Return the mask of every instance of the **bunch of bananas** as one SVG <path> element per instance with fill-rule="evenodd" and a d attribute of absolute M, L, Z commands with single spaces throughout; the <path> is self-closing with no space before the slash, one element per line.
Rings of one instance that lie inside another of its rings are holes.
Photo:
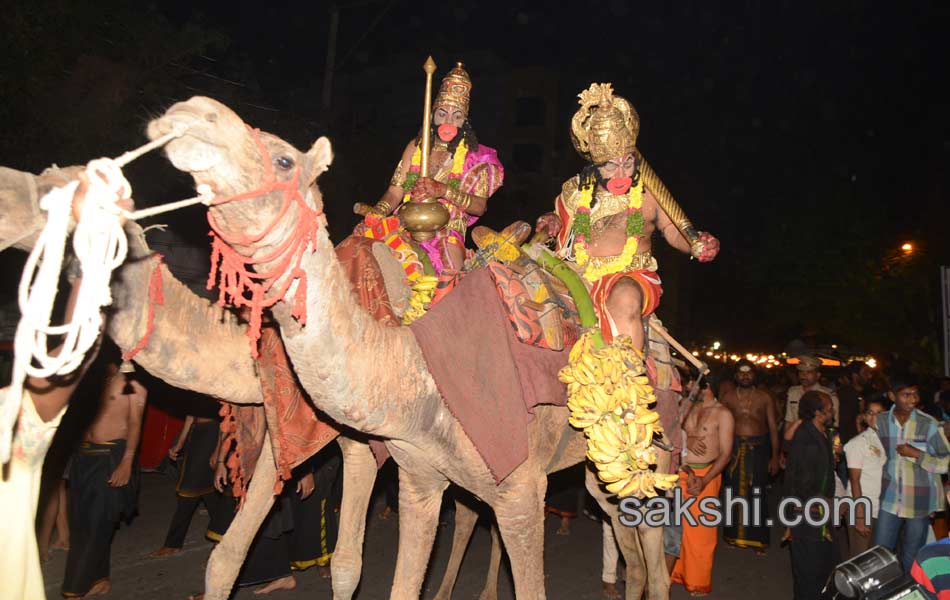
<path fill-rule="evenodd" d="M 656 399 L 647 377 L 641 351 L 634 346 L 629 336 L 618 337 L 609 345 L 599 349 L 593 345 L 593 331 L 584 334 L 571 350 L 568 365 L 559 372 L 559 379 L 568 385 L 568 405 L 571 425 L 585 431 L 588 439 L 588 456 L 596 465 L 600 479 L 606 483 L 607 490 L 620 496 L 655 497 L 657 489 L 666 490 L 672 488 L 678 480 L 678 475 L 657 473 L 652 470 L 657 461 L 656 451 L 652 445 L 654 434 L 663 432 L 657 412 L 649 408 Z"/>
<path fill-rule="evenodd" d="M 412 284 L 409 306 L 402 318 L 402 323 L 406 326 L 425 314 L 430 304 L 435 293 L 438 282 L 437 276 L 422 275 Z"/>

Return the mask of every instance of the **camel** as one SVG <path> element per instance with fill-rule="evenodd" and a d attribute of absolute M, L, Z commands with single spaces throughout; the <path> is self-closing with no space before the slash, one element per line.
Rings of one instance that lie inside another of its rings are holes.
<path fill-rule="evenodd" d="M 243 326 L 206 301 L 194 295 L 162 266 L 165 305 L 155 307 L 155 328 L 147 346 L 135 358 L 140 365 L 171 384 L 222 398 L 234 403 L 260 403 L 261 393 L 245 343 Z M 351 598 L 360 579 L 362 545 L 368 501 L 376 474 L 374 457 L 364 443 L 342 436 L 338 438 L 345 460 L 344 497 L 338 546 L 332 563 L 334 595 L 339 598 Z M 272 501 L 270 491 L 277 476 L 267 443 L 260 458 L 246 506 L 210 560 L 207 577 L 209 597 L 227 597 L 248 547 Z M 126 226 L 130 242 L 129 260 L 115 275 L 113 287 L 114 304 L 106 331 L 124 350 L 133 347 L 145 332 L 148 280 L 154 265 L 140 228 L 132 222 Z M 564 409 L 545 407 L 542 412 L 563 414 L 542 420 L 542 429 L 554 421 L 554 435 L 542 436 L 536 450 L 543 456 L 556 457 L 543 469 L 549 473 L 585 460 L 583 436 L 565 425 Z M 647 579 L 640 549 L 657 548 L 659 530 L 646 529 L 639 531 L 618 526 L 618 537 L 628 564 L 628 597 L 639 597 Z M 449 597 L 465 546 L 475 523 L 475 513 L 461 505 L 457 515 L 453 553 L 438 598 Z M 22 193 L 17 197 L 6 193 L 0 197 L 5 216 L 14 221 L 19 209 L 24 221 L 36 219 L 35 195 Z M 500 553 L 495 533 L 492 564 L 483 598 L 494 597 Z M 616 507 L 608 502 L 595 477 L 589 472 L 588 488 L 616 520 Z M 651 581 L 651 597 L 666 597 L 652 591 L 669 583 Z M 201 352 L 200 346 L 217 348 L 213 356 Z M 229 380 L 214 376 L 223 372 L 231 374 Z M 29 249 L 29 244 L 17 243 L 20 248 Z M 0 242 L 10 239 L 5 233 Z"/>
<path fill-rule="evenodd" d="M 175 386 L 222 398 L 234 404 L 260 404 L 263 399 L 245 341 L 244 328 L 231 315 L 192 293 L 172 275 L 166 265 L 160 265 L 164 303 L 155 307 L 155 320 L 149 342 L 136 357 L 136 361 L 152 374 Z M 338 588 L 355 589 L 361 569 L 362 543 L 369 499 L 377 473 L 375 459 L 366 443 L 355 439 L 351 432 L 345 432 L 336 439 L 343 452 L 344 468 L 344 502 L 341 511 L 340 535 L 334 554 L 334 578 Z M 14 247 L 30 252 L 46 220 L 46 214 L 39 206 L 39 199 L 54 187 L 65 185 L 83 170 L 82 166 L 46 169 L 40 176 L 0 166 L 0 248 Z M 129 244 L 129 258 L 115 274 L 112 289 L 114 299 L 105 331 L 124 351 L 134 347 L 145 330 L 148 282 L 153 265 L 152 252 L 138 223 L 130 222 L 125 228 Z M 210 597 L 229 592 L 234 579 L 231 572 L 243 563 L 242 546 L 251 542 L 268 510 L 267 504 L 261 503 L 241 511 L 242 526 L 230 527 L 222 540 L 228 556 L 214 562 L 208 572 Z M 476 517 L 474 512 L 459 502 L 456 548 L 450 561 L 456 568 L 446 573 L 450 591 Z M 269 447 L 268 453 L 259 458 L 255 473 L 262 489 L 271 489 L 277 477 Z M 493 528 L 493 576 L 488 581 L 495 582 L 501 552 L 497 532 Z M 201 339 L 217 351 L 211 354 L 204 353 L 194 341 Z M 210 376 L 219 372 L 232 373 L 228 379 Z M 387 279 L 387 286 L 393 289 L 402 283 Z M 194 330 L 198 337 L 182 334 Z"/>
<path fill-rule="evenodd" d="M 148 342 L 135 357 L 135 361 L 153 375 L 176 387 L 198 392 L 235 404 L 261 404 L 263 397 L 245 334 L 246 326 L 229 313 L 193 293 L 160 264 L 164 304 L 154 306 L 154 325 Z M 355 589 L 359 579 L 366 514 L 376 475 L 376 461 L 366 441 L 356 439 L 355 432 L 345 432 L 336 439 L 342 450 L 344 466 L 344 500 L 340 517 L 340 533 L 333 560 L 341 585 Z M 114 274 L 111 288 L 114 303 L 107 309 L 105 331 L 124 352 L 135 347 L 145 334 L 149 302 L 149 280 L 156 263 L 140 226 L 130 221 L 125 227 L 129 245 L 127 260 Z M 67 184 L 83 167 L 74 166 L 61 169 L 49 169 L 39 176 L 0 167 L 0 249 L 10 247 L 31 251 L 46 220 L 46 213 L 39 208 L 38 200 L 53 187 Z M 215 551 L 207 572 L 208 597 L 227 597 L 250 545 L 272 502 L 261 501 L 271 496 L 277 474 L 269 442 L 266 438 L 249 493 L 256 499 L 240 511 Z"/>
<path fill-rule="evenodd" d="M 407 328 L 380 326 L 354 302 L 349 283 L 335 256 L 324 221 L 319 223 L 314 240 L 299 259 L 307 280 L 305 302 L 308 319 L 304 327 L 296 321 L 288 301 L 279 301 L 272 309 L 297 377 L 316 406 L 336 421 L 355 430 L 384 438 L 400 469 L 400 541 L 391 598 L 418 598 L 437 527 L 439 500 L 450 481 L 461 486 L 493 508 L 510 560 L 518 598 L 544 598 L 543 565 L 543 500 L 550 461 L 576 463 L 583 454 L 583 438 L 567 426 L 567 408 L 551 405 L 538 406 L 535 419 L 529 426 L 529 458 L 498 485 L 440 395 L 415 338 Z M 322 213 L 323 200 L 315 181 L 332 161 L 329 141 L 322 137 L 304 154 L 275 136 L 250 129 L 233 111 L 213 99 L 197 97 L 177 104 L 149 124 L 148 135 L 153 140 L 183 123 L 189 127 L 185 135 L 167 144 L 165 151 L 175 168 L 191 174 L 197 185 L 208 184 L 219 198 L 242 194 L 243 200 L 212 206 L 209 211 L 222 232 L 243 240 L 232 248 L 248 259 L 257 259 L 260 273 L 275 267 L 268 259 L 302 219 Z M 669 582 L 662 560 L 660 529 L 630 529 L 619 525 L 617 506 L 611 502 L 592 473 L 588 474 L 588 488 L 612 519 L 628 565 L 628 598 L 639 598 L 645 587 L 649 598 L 667 598 Z M 285 206 L 281 190 L 260 192 L 271 172 L 282 184 L 294 180 L 301 200 Z M 337 558 L 332 565 L 335 598 L 351 598 L 358 578 L 337 578 Z M 271 492 L 252 480 L 246 508 L 272 503 Z M 558 440 L 569 434 L 574 450 L 557 458 Z M 275 289 L 287 283 L 290 296 L 298 289 L 298 282 L 276 281 Z M 218 548 L 231 559 L 242 548 Z"/>

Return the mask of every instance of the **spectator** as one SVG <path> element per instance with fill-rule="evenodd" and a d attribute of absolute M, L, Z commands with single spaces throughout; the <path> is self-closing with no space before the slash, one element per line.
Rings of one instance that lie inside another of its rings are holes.
<path fill-rule="evenodd" d="M 857 421 L 865 414 L 865 389 L 870 380 L 871 372 L 870 368 L 863 362 L 852 362 L 846 369 L 844 381 L 838 388 L 837 393 L 839 400 L 839 427 L 842 443 L 846 443 L 858 434 L 858 428 Z"/>
<path fill-rule="evenodd" d="M 871 505 L 870 515 L 866 515 L 864 504 L 859 504 L 856 509 L 855 525 L 849 528 L 850 555 L 854 556 L 868 549 L 871 545 L 871 536 L 878 517 L 880 505 L 882 471 L 886 460 L 886 453 L 875 430 L 877 417 L 884 409 L 880 400 L 868 400 L 866 411 L 859 418 L 859 428 L 862 432 L 847 443 L 844 448 L 846 456 L 851 487 L 851 496 L 856 499 L 862 497 L 869 498 Z"/>
<path fill-rule="evenodd" d="M 832 417 L 832 408 L 830 396 L 812 389 L 800 397 L 798 415 L 802 421 L 788 446 L 787 469 L 785 475 L 786 497 L 795 497 L 803 500 L 820 497 L 830 501 L 835 489 L 832 444 L 827 435 L 826 428 Z M 803 519 L 800 524 L 791 529 L 791 563 L 794 585 L 794 600 L 814 600 L 818 598 L 821 590 L 833 568 L 833 546 L 831 534 L 827 526 L 813 526 Z M 824 516 L 819 505 L 811 505 L 812 519 L 819 520 Z"/>
<path fill-rule="evenodd" d="M 909 379 L 900 379 L 892 383 L 891 398 L 894 404 L 889 411 L 879 414 L 876 419 L 876 430 L 887 456 L 882 482 L 882 492 L 878 520 L 874 529 L 873 544 L 885 546 L 894 552 L 901 539 L 901 562 L 906 572 L 910 570 L 915 554 L 925 544 L 931 516 L 944 508 L 944 494 L 939 474 L 947 472 L 950 461 L 950 446 L 942 429 L 934 418 L 916 409 L 920 399 L 917 384 Z"/>
<path fill-rule="evenodd" d="M 189 404 L 203 414 L 191 414 L 187 416 L 182 430 L 168 453 L 170 458 L 179 462 L 179 477 L 176 489 L 177 499 L 176 510 L 171 520 L 163 546 L 148 556 L 155 558 L 176 554 L 181 551 L 192 518 L 196 509 L 203 501 L 214 522 L 222 498 L 216 491 L 213 484 L 215 463 L 219 434 L 219 421 L 216 415 L 216 403 L 205 397 L 191 397 Z"/>
<path fill-rule="evenodd" d="M 912 578 L 926 590 L 931 600 L 950 600 L 950 538 L 946 537 L 925 546 L 917 553 L 910 572 Z M 947 499 L 950 503 L 950 492 L 947 492 Z"/>
<path fill-rule="evenodd" d="M 84 434 L 82 443 L 71 461 L 69 505 L 70 545 L 62 589 L 64 597 L 106 594 L 110 589 L 110 548 L 115 529 L 123 515 L 128 518 L 133 515 L 137 503 L 138 473 L 135 456 L 139 442 L 147 392 L 136 380 L 128 380 L 119 370 L 118 350 L 113 348 L 114 359 L 107 363 L 106 377 L 96 418 Z M 127 380 L 131 388 L 124 390 Z"/>
<path fill-rule="evenodd" d="M 798 419 L 798 404 L 803 394 L 808 391 L 819 391 L 829 396 L 832 402 L 833 410 L 833 419 L 829 426 L 838 427 L 839 406 L 837 397 L 832 390 L 819 384 L 820 373 L 819 368 L 821 364 L 820 360 L 809 355 L 799 357 L 797 368 L 800 384 L 789 388 L 787 397 L 785 419 L 787 427 Z"/>
<path fill-rule="evenodd" d="M 0 579 L 4 598 L 46 598 L 34 524 L 38 505 L 43 463 L 50 445 L 65 412 L 67 403 L 99 348 L 95 347 L 87 355 L 86 361 L 71 376 L 46 379 L 28 376 L 22 393 L 19 414 L 13 434 L 10 460 L 3 468 L 3 475 L 0 479 L 0 512 L 6 520 L 3 531 L 3 551 L 0 555 Z M 78 278 L 73 284 L 67 301 L 66 320 L 71 319 L 82 280 Z M 4 388 L 0 393 L 8 394 L 11 388 Z M 57 355 L 60 350 L 55 348 L 50 354 Z"/>
<path fill-rule="evenodd" d="M 689 440 L 686 463 L 680 470 L 679 487 L 684 499 L 695 498 L 697 502 L 689 509 L 694 518 L 699 519 L 701 512 L 700 502 L 705 497 L 718 497 L 721 485 L 721 472 L 732 459 L 734 420 L 732 412 L 715 397 L 712 386 L 707 382 L 700 400 L 691 407 L 682 424 Z M 718 534 L 717 528 L 699 523 L 695 526 L 687 522 L 683 524 L 682 539 L 679 558 L 672 573 L 671 581 L 682 584 L 692 595 L 704 595 L 711 592 L 713 561 Z M 774 415 L 771 423 L 774 430 Z"/>
<path fill-rule="evenodd" d="M 54 485 L 54 489 L 49 492 L 45 508 L 41 517 L 37 540 L 40 557 L 44 563 L 51 558 L 51 549 L 69 550 L 69 541 L 68 518 L 67 514 L 68 506 L 65 472 L 63 477 L 59 477 Z M 56 539 L 52 540 L 54 529 L 56 533 Z"/>
<path fill-rule="evenodd" d="M 941 395 L 945 393 L 950 394 L 950 377 L 945 377 L 940 378 L 938 382 L 938 388 L 934 395 L 934 403 L 938 405 L 944 406 L 945 401 L 941 399 Z"/>
<path fill-rule="evenodd" d="M 756 491 L 764 494 L 770 475 L 775 475 L 779 469 L 779 443 L 775 405 L 770 395 L 755 386 L 756 372 L 751 362 L 743 360 L 738 363 L 735 378 L 738 386 L 721 398 L 723 404 L 731 413 L 734 419 L 734 440 L 731 446 L 732 460 L 723 474 L 722 485 L 732 490 L 733 497 L 746 499 L 751 504 L 757 496 Z M 723 527 L 723 537 L 727 544 L 742 548 L 753 548 L 756 554 L 765 555 L 770 544 L 770 528 L 762 524 L 755 527 L 742 517 L 737 506 L 733 511 L 731 525 Z M 689 451 L 696 450 L 693 443 L 688 439 Z"/>
<path fill-rule="evenodd" d="M 293 572 L 317 566 L 321 577 L 330 578 L 329 566 L 335 547 L 339 525 L 337 510 L 341 502 L 339 479 L 342 474 L 342 457 L 337 444 L 330 444 L 292 470 L 292 477 L 283 483 L 283 490 L 275 499 L 274 505 L 262 524 L 250 547 L 236 584 L 239 588 L 260 585 L 253 593 L 260 595 L 279 590 L 291 590 L 297 586 Z M 216 470 L 214 486 L 221 492 L 227 480 L 225 463 L 220 461 Z M 237 503 L 231 502 L 230 518 L 233 518 Z M 226 497 L 221 503 L 229 502 Z"/>

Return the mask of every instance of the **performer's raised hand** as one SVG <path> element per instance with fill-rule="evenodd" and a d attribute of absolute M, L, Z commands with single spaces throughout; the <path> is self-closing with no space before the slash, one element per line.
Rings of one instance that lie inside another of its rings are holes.
<path fill-rule="evenodd" d="M 720 249 L 720 244 L 719 240 L 707 232 L 701 232 L 699 238 L 699 239 L 702 244 L 702 250 L 696 258 L 701 262 L 710 262 L 717 256 Z"/>
<path fill-rule="evenodd" d="M 544 233 L 554 238 L 559 233 L 561 224 L 559 219 L 555 213 L 550 212 L 542 215 L 537 219 L 535 230 L 540 233 Z"/>
<path fill-rule="evenodd" d="M 444 198 L 448 189 L 446 184 L 438 182 L 433 179 L 426 177 L 420 177 L 413 187 L 411 192 L 412 200 L 421 201 L 433 199 Z"/>
<path fill-rule="evenodd" d="M 296 490 L 302 500 L 308 498 L 314 490 L 315 484 L 313 473 L 309 473 L 303 477 L 302 477 L 298 483 Z"/>

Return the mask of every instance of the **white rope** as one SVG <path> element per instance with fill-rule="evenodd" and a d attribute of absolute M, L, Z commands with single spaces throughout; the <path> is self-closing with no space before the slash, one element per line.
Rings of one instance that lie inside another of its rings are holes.
<path fill-rule="evenodd" d="M 47 212 L 47 222 L 27 260 L 20 283 L 18 297 L 21 316 L 15 338 L 15 353 L 11 385 L 6 394 L 0 396 L 0 464 L 4 464 L 10 459 L 13 430 L 19 413 L 26 376 L 44 378 L 72 373 L 82 364 L 86 354 L 98 338 L 102 323 L 101 308 L 112 303 L 109 281 L 113 270 L 123 263 L 127 252 L 127 240 L 120 224 L 120 216 L 139 218 L 200 202 L 208 204 L 213 196 L 209 188 L 201 189 L 197 198 L 131 213 L 119 207 L 118 202 L 131 198 L 131 187 L 121 171 L 121 166 L 184 133 L 187 127 L 178 127 L 170 133 L 116 159 L 101 158 L 90 162 L 85 172 L 89 182 L 80 216 L 73 235 L 73 249 L 83 271 L 71 320 L 61 325 L 51 325 L 52 312 L 57 294 L 71 214 L 73 198 L 79 183 L 74 181 L 62 187 L 53 189 L 40 200 L 40 207 Z M 55 356 L 49 354 L 49 336 L 61 337 L 60 350 Z"/>
<path fill-rule="evenodd" d="M 210 187 L 206 184 L 202 184 L 197 187 L 198 196 L 188 199 L 173 202 L 131 212 L 123 210 L 124 216 L 131 220 L 137 220 L 198 204 L 210 205 L 215 196 Z"/>

